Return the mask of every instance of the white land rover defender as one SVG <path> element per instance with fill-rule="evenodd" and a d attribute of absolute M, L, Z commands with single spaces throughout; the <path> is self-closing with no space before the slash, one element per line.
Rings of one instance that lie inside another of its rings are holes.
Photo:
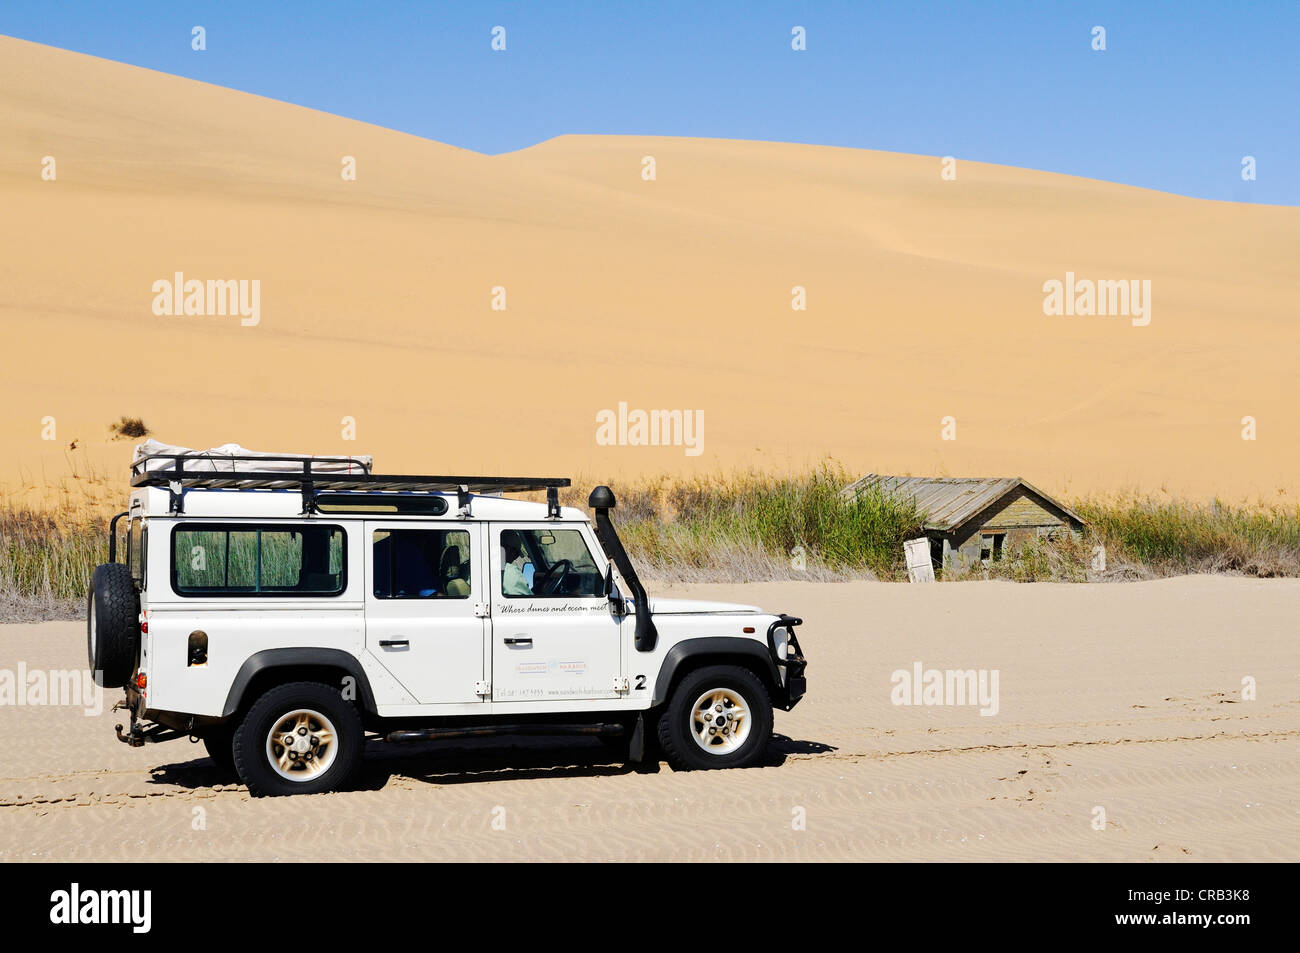
<path fill-rule="evenodd" d="M 590 735 L 621 747 L 630 761 L 642 760 L 649 739 L 678 768 L 743 767 L 761 760 L 773 730 L 773 705 L 789 711 L 805 693 L 805 661 L 793 630 L 802 620 L 744 605 L 648 598 L 610 520 L 615 495 L 603 485 L 589 495 L 595 526 L 581 510 L 559 506 L 557 492 L 569 479 L 373 475 L 369 458 L 255 454 L 233 445 L 199 453 L 149 442 L 136 449 L 129 509 L 112 519 L 109 562 L 95 568 L 88 601 L 89 667 L 104 687 L 125 687 L 131 727 L 117 736 L 132 746 L 186 736 L 203 741 L 212 760 L 238 774 L 254 795 L 324 792 L 344 786 L 359 766 L 366 735 L 402 742 L 501 734 Z M 547 503 L 503 498 L 505 493 L 545 490 Z M 117 523 L 127 518 L 125 562 L 117 562 Z"/>

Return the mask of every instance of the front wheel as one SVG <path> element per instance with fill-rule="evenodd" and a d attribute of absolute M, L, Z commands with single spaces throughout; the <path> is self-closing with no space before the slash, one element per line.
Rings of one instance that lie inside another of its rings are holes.
<path fill-rule="evenodd" d="M 702 668 L 685 676 L 673 692 L 660 720 L 658 733 L 662 748 L 673 766 L 680 769 L 703 769 L 752 766 L 765 755 L 773 726 L 773 712 L 768 694 L 762 682 L 749 670 L 738 666 L 719 665 Z"/>
<path fill-rule="evenodd" d="M 362 723 L 354 706 L 344 699 L 339 689 L 315 682 L 298 682 L 274 687 L 254 703 L 234 735 L 233 753 L 236 769 L 253 796 L 321 793 L 342 788 L 360 766 L 363 741 Z"/>

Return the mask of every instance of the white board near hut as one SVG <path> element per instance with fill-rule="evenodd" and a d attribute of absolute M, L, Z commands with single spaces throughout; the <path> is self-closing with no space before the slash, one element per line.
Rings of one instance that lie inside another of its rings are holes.
<path fill-rule="evenodd" d="M 919 582 L 934 582 L 935 578 L 931 558 L 929 537 L 922 537 L 916 539 L 905 541 L 904 546 L 906 562 L 910 581 L 914 583 Z"/>

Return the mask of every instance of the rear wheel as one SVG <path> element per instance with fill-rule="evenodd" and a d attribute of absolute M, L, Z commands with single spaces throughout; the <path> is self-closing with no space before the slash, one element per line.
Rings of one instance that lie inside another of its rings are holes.
<path fill-rule="evenodd" d="M 339 689 L 315 682 L 296 682 L 272 688 L 251 707 L 234 735 L 233 758 L 240 777 L 253 795 L 281 795 L 319 793 L 336 790 L 346 785 L 360 765 L 364 732 L 355 706 L 344 700 Z"/>
<path fill-rule="evenodd" d="M 658 735 L 665 754 L 674 767 L 682 769 L 703 769 L 752 766 L 764 756 L 772 733 L 773 715 L 769 696 L 762 682 L 749 670 L 738 666 L 707 666 L 686 675 L 674 690 L 659 722 Z"/>

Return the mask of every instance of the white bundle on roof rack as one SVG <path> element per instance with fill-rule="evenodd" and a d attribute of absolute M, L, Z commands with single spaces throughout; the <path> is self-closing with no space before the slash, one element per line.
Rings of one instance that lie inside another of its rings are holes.
<path fill-rule="evenodd" d="M 184 454 L 184 471 L 191 472 L 211 471 L 218 472 L 302 472 L 301 460 L 312 460 L 312 473 L 353 473 L 369 471 L 373 462 L 370 455 L 337 456 L 323 459 L 315 455 L 250 451 L 233 442 L 207 450 L 198 450 L 172 445 L 151 438 L 135 447 L 132 464 L 134 468 L 145 460 L 143 470 L 171 469 L 176 465 L 173 455 Z M 252 457 L 261 459 L 232 459 L 235 457 Z M 148 459 L 159 454 L 170 455 Z"/>

